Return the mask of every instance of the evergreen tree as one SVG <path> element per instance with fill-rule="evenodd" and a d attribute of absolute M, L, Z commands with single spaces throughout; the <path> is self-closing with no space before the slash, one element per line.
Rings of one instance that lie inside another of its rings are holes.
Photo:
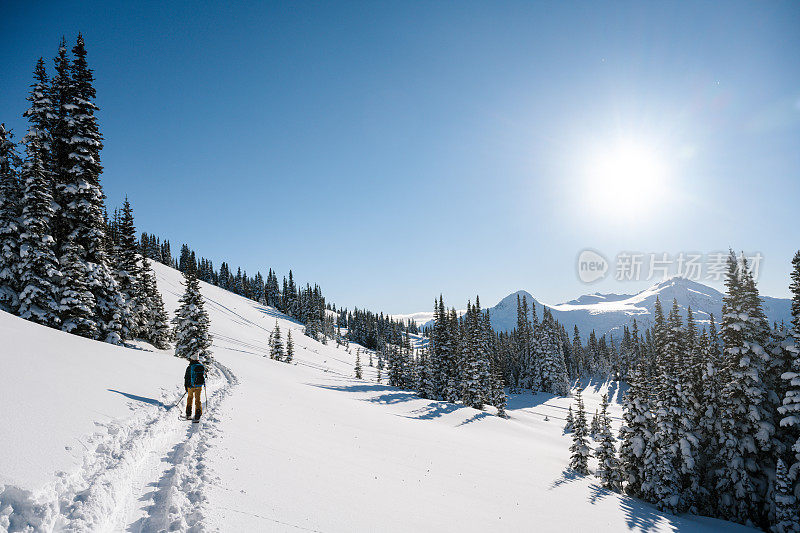
<path fill-rule="evenodd" d="M 721 373 L 723 369 L 721 365 L 719 345 L 714 316 L 710 314 L 709 333 L 703 332 L 698 339 L 697 348 L 703 362 L 701 366 L 701 384 L 698 400 L 700 407 L 697 429 L 700 441 L 699 452 L 700 487 L 698 497 L 698 513 L 712 515 L 716 512 L 714 489 L 714 483 L 713 460 L 717 452 L 717 445 L 722 435 L 719 413 L 720 411 Z"/>
<path fill-rule="evenodd" d="M 147 259 L 143 257 L 139 275 L 138 285 L 143 296 L 144 303 L 141 316 L 142 320 L 140 334 L 143 339 L 159 349 L 166 349 L 172 339 L 172 331 L 169 325 L 169 320 L 162 297 L 157 287 L 155 276 Z"/>
<path fill-rule="evenodd" d="M 82 260 L 83 252 L 80 247 L 73 239 L 68 239 L 63 248 L 64 252 L 61 259 L 62 281 L 60 296 L 60 305 L 61 329 L 70 333 L 93 339 L 97 337 L 97 325 L 94 318 L 95 300 L 87 282 L 90 276 L 86 263 Z M 62 282 L 69 279 L 69 283 Z"/>
<path fill-rule="evenodd" d="M 189 269 L 183 273 L 185 290 L 179 301 L 179 306 L 173 319 L 173 323 L 175 327 L 175 357 L 188 358 L 195 355 L 203 362 L 211 362 L 211 350 L 212 340 L 209 330 L 209 318 L 205 310 L 203 301 L 195 271 Z"/>
<path fill-rule="evenodd" d="M 795 480 L 794 493 L 800 495 L 800 251 L 798 251 L 792 261 L 793 268 L 791 274 L 790 290 L 792 294 L 791 313 L 792 317 L 791 338 L 786 344 L 786 350 L 793 355 L 786 371 L 781 376 L 785 383 L 785 392 L 779 412 L 783 417 L 779 422 L 786 436 L 787 443 L 792 444 L 789 453 L 793 452 L 793 460 L 790 464 L 789 471 L 789 478 Z"/>
<path fill-rule="evenodd" d="M 59 257 L 65 253 L 64 244 L 73 239 L 79 253 L 86 254 L 81 260 L 87 263 L 88 286 L 96 301 L 95 318 L 97 322 L 98 338 L 113 343 L 121 343 L 134 327 L 130 309 L 110 271 L 105 248 L 107 244 L 104 199 L 99 178 L 102 171 L 100 160 L 102 141 L 95 115 L 96 111 L 94 81 L 93 75 L 87 64 L 83 38 L 80 34 L 72 51 L 75 58 L 70 64 L 63 39 L 56 60 L 56 74 L 51 85 L 50 96 L 54 115 L 50 121 L 52 148 L 52 168 L 55 185 L 55 199 L 57 207 L 53 227 Z"/>
<path fill-rule="evenodd" d="M 22 177 L 24 185 L 22 201 L 22 216 L 20 222 L 20 258 L 19 269 L 20 275 L 19 316 L 50 327 L 57 327 L 60 323 L 60 311 L 58 287 L 62 275 L 53 248 L 54 241 L 50 231 L 53 210 L 50 186 L 41 157 L 42 150 L 37 137 L 33 136 L 29 138 L 26 148 L 26 160 L 22 170 Z"/>
<path fill-rule="evenodd" d="M 463 350 L 465 365 L 463 369 L 464 373 L 463 379 L 462 402 L 466 405 L 481 410 L 486 400 L 484 395 L 487 390 L 484 385 L 488 374 L 488 355 L 485 350 L 480 323 L 480 309 L 479 304 L 477 300 L 474 307 L 468 302 L 464 325 L 464 341 Z"/>
<path fill-rule="evenodd" d="M 779 458 L 777 462 L 774 493 L 775 505 L 775 517 L 771 529 L 774 533 L 795 533 L 800 532 L 800 520 L 795 496 L 792 490 L 790 478 L 789 474 L 784 462 Z"/>
<path fill-rule="evenodd" d="M 563 431 L 566 433 L 570 433 L 574 431 L 574 417 L 571 405 L 569 405 L 568 413 Z"/>
<path fill-rule="evenodd" d="M 599 412 L 597 408 L 591 420 L 589 432 L 593 438 L 600 433 L 600 427 L 601 429 L 600 423 Z"/>
<path fill-rule="evenodd" d="M 588 371 L 585 364 L 583 347 L 578 327 L 575 324 L 573 333 L 572 350 L 573 358 L 575 362 L 577 375 L 580 376 L 586 375 Z"/>
<path fill-rule="evenodd" d="M 504 386 L 502 378 L 499 372 L 495 372 L 492 377 L 491 388 L 491 395 L 490 399 L 491 403 L 497 410 L 497 416 L 503 418 L 507 418 L 506 408 L 508 399 L 504 389 Z"/>
<path fill-rule="evenodd" d="M 137 242 L 132 209 L 126 196 L 123 204 L 118 227 L 118 240 L 114 255 L 116 266 L 114 273 L 118 285 L 118 289 L 131 311 L 131 331 L 123 331 L 123 338 L 142 336 L 143 325 L 146 320 L 146 296 L 138 283 L 141 275 L 139 263 Z"/>
<path fill-rule="evenodd" d="M 615 440 L 611 430 L 611 425 L 608 413 L 608 397 L 605 393 L 602 398 L 602 409 L 600 415 L 600 442 L 595 452 L 595 455 L 598 461 L 598 466 L 596 474 L 601 481 L 602 486 L 613 491 L 619 492 L 622 488 L 622 476 L 616 454 Z"/>
<path fill-rule="evenodd" d="M 545 309 L 540 329 L 539 340 L 539 352 L 542 360 L 540 381 L 542 390 L 548 393 L 566 397 L 569 393 L 569 383 L 562 345 L 558 328 L 549 310 Z"/>
<path fill-rule="evenodd" d="M 357 349 L 356 355 L 355 366 L 355 375 L 356 379 L 363 379 L 363 375 L 362 370 L 360 356 L 360 349 Z"/>
<path fill-rule="evenodd" d="M 716 491 L 722 517 L 736 522 L 762 524 L 766 522 L 762 513 L 764 473 L 773 466 L 764 465 L 763 456 L 768 450 L 774 430 L 767 421 L 771 418 L 763 409 L 766 395 L 762 378 L 764 346 L 768 329 L 754 285 L 750 283 L 746 261 L 742 258 L 741 265 L 731 250 L 728 262 L 728 274 L 726 280 L 726 294 L 723 300 L 723 313 L 721 330 L 724 347 L 723 357 L 729 373 L 723 391 L 720 417 L 722 430 L 721 447 L 717 456 Z"/>
<path fill-rule="evenodd" d="M 654 449 L 656 453 L 655 476 L 653 480 L 654 501 L 661 510 L 673 513 L 679 513 L 683 508 L 680 479 L 681 449 L 681 435 L 680 420 L 682 415 L 681 394 L 681 385 L 679 375 L 680 360 L 683 348 L 683 329 L 677 301 L 673 299 L 673 305 L 668 317 L 664 337 L 664 344 L 658 356 L 657 363 L 658 383 L 656 397 L 656 409 L 654 415 Z"/>
<path fill-rule="evenodd" d="M 20 159 L 16 151 L 15 145 L 12 140 L 12 133 L 5 128 L 5 124 L 0 124 L 0 308 L 8 312 L 17 313 L 19 306 L 20 279 L 19 262 L 21 199 L 21 187 L 17 170 L 20 164 Z"/>
<path fill-rule="evenodd" d="M 270 349 L 270 357 L 281 362 L 284 358 L 284 353 L 283 344 L 280 331 L 279 325 L 276 318 L 276 322 L 271 336 Z"/>
<path fill-rule="evenodd" d="M 646 451 L 647 447 L 652 441 L 651 405 L 644 374 L 645 362 L 640 362 L 631 376 L 628 389 L 623 398 L 623 422 L 619 432 L 622 443 L 620 449 L 620 464 L 625 484 L 626 491 L 633 496 L 640 496 L 646 473 L 645 462 L 648 455 Z"/>
<path fill-rule="evenodd" d="M 591 454 L 590 446 L 588 445 L 587 432 L 588 431 L 583 402 L 580 389 L 578 389 L 575 394 L 577 408 L 575 418 L 573 437 L 573 442 L 570 447 L 571 457 L 569 467 L 580 474 L 586 475 L 589 473 L 588 466 L 588 459 Z"/>
<path fill-rule="evenodd" d="M 286 351 L 286 358 L 285 362 L 290 363 L 292 362 L 294 355 L 294 345 L 292 337 L 291 330 L 289 330 L 287 334 Z"/>

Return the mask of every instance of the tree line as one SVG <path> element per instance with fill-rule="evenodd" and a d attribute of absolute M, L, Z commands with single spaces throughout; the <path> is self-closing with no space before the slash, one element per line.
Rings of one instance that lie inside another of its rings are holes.
<path fill-rule="evenodd" d="M 11 132 L 0 124 L 0 308 L 28 320 L 88 338 L 119 344 L 131 338 L 142 338 L 161 348 L 166 348 L 171 335 L 164 306 L 148 261 L 139 261 L 131 206 L 126 199 L 117 225 L 118 239 L 109 240 L 104 194 L 100 183 L 102 138 L 96 118 L 94 78 L 86 59 L 87 54 L 83 37 L 79 34 L 70 56 L 63 38 L 54 61 L 54 75 L 49 79 L 43 57 L 36 63 L 33 82 L 27 99 L 30 104 L 23 116 L 28 119 L 28 130 L 20 144 L 25 156 L 20 156 Z"/>
<path fill-rule="evenodd" d="M 792 324 L 768 324 L 752 273 L 745 259 L 730 253 L 719 333 L 712 315 L 708 329 L 698 330 L 690 307 L 683 320 L 675 300 L 666 318 L 660 300 L 656 301 L 654 324 L 652 328 L 652 357 L 641 358 L 628 377 L 629 387 L 623 398 L 623 422 L 619 435 L 622 442 L 618 453 L 612 440 L 604 438 L 595 453 L 599 461 L 598 474 L 604 487 L 644 499 L 671 513 L 693 512 L 779 532 L 800 532 L 796 502 L 800 492 L 800 251 L 792 259 Z M 588 473 L 587 459 L 590 453 L 582 402 L 577 394 L 577 416 L 567 422 L 573 436 L 571 467 L 581 473 Z"/>

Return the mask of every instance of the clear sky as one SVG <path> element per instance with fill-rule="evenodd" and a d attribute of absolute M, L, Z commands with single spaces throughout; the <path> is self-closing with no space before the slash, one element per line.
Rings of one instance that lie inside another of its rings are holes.
<path fill-rule="evenodd" d="M 26 123 L 21 117 L 36 58 L 53 58 L 62 33 L 71 43 L 83 31 L 96 79 L 101 130 L 105 137 L 103 184 L 112 208 L 127 194 L 133 203 L 138 229 L 169 237 L 175 247 L 185 241 L 217 265 L 224 259 L 253 273 L 273 267 L 282 276 L 292 267 L 298 280 L 319 282 L 331 301 L 395 313 L 428 310 L 439 293 L 459 309 L 478 292 L 485 306 L 520 288 L 551 304 L 593 291 L 634 292 L 654 281 L 581 283 L 576 273 L 576 256 L 589 247 L 613 260 L 621 250 L 647 253 L 712 252 L 732 248 L 763 255 L 759 284 L 764 295 L 787 296 L 789 261 L 800 244 L 800 2 L 281 2 L 39 2 L 0 1 L 0 118 L 22 135 Z"/>

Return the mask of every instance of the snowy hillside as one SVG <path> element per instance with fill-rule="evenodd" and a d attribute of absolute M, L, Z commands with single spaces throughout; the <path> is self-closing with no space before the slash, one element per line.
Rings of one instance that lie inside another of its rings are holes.
<path fill-rule="evenodd" d="M 202 289 L 211 321 L 216 361 L 208 392 L 208 409 L 197 426 L 178 419 L 180 409 L 166 410 L 182 393 L 183 362 L 166 353 L 127 349 L 78 338 L 0 313 L 0 501 L 0 530 L 73 531 L 396 531 L 739 531 L 747 528 L 704 518 L 665 516 L 642 502 L 601 489 L 595 478 L 576 476 L 567 470 L 569 438 L 561 434 L 569 399 L 540 394 L 511 395 L 508 421 L 470 408 L 416 398 L 413 394 L 376 383 L 373 368 L 365 368 L 365 380 L 352 379 L 356 347 L 347 350 L 311 340 L 302 334 L 302 326 L 271 309 L 204 283 Z M 277 320 L 283 335 L 292 330 L 296 351 L 293 365 L 266 358 L 267 338 Z M 153 266 L 168 310 L 173 313 L 182 290 L 180 273 L 157 263 Z M 614 421 L 619 424 L 621 389 L 616 385 L 587 384 L 584 395 L 589 413 L 594 412 L 604 391 L 611 395 Z"/>
<path fill-rule="evenodd" d="M 577 325 L 583 338 L 587 338 L 590 331 L 594 330 L 597 335 L 610 334 L 619 339 L 624 325 L 631 325 L 635 317 L 641 331 L 651 326 L 656 297 L 660 299 L 666 314 L 671 306 L 673 299 L 677 299 L 683 316 L 690 305 L 700 326 L 708 323 L 709 315 L 713 313 L 718 323 L 721 315 L 723 294 L 713 288 L 682 277 L 672 277 L 634 295 L 618 294 L 590 294 L 556 305 L 544 304 L 552 310 L 555 318 L 566 327 L 568 334 L 572 334 L 573 327 Z M 517 297 L 526 296 L 528 305 L 535 301 L 538 317 L 542 316 L 543 304 L 526 291 L 519 291 L 509 295 L 489 309 L 493 327 L 499 331 L 511 331 L 517 324 Z M 790 322 L 790 299 L 762 297 L 764 310 L 770 323 Z"/>

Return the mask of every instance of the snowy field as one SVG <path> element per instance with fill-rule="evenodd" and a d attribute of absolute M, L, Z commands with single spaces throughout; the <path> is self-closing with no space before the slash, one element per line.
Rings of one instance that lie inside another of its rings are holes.
<path fill-rule="evenodd" d="M 570 437 L 561 433 L 570 400 L 542 394 L 514 394 L 509 400 L 509 421 L 469 408 L 416 398 L 413 394 L 378 384 L 364 354 L 365 380 L 352 379 L 356 351 L 318 343 L 302 335 L 302 326 L 273 310 L 201 282 L 211 322 L 216 362 L 208 387 L 208 409 L 199 425 L 179 420 L 180 408 L 166 410 L 182 393 L 184 363 L 165 352 L 119 348 L 40 327 L 0 311 L 0 530 L 85 531 L 307 531 L 330 532 L 375 531 L 745 531 L 744 527 L 705 518 L 664 515 L 645 503 L 602 489 L 594 478 L 577 476 L 567 471 Z M 283 336 L 292 329 L 296 360 L 290 365 L 267 358 L 267 340 L 277 318 Z M 174 312 L 182 290 L 180 273 L 162 265 L 153 264 L 168 311 Z M 611 413 L 618 428 L 622 390 L 615 385 L 583 384 L 588 413 L 593 413 L 605 391 L 612 396 Z"/>

